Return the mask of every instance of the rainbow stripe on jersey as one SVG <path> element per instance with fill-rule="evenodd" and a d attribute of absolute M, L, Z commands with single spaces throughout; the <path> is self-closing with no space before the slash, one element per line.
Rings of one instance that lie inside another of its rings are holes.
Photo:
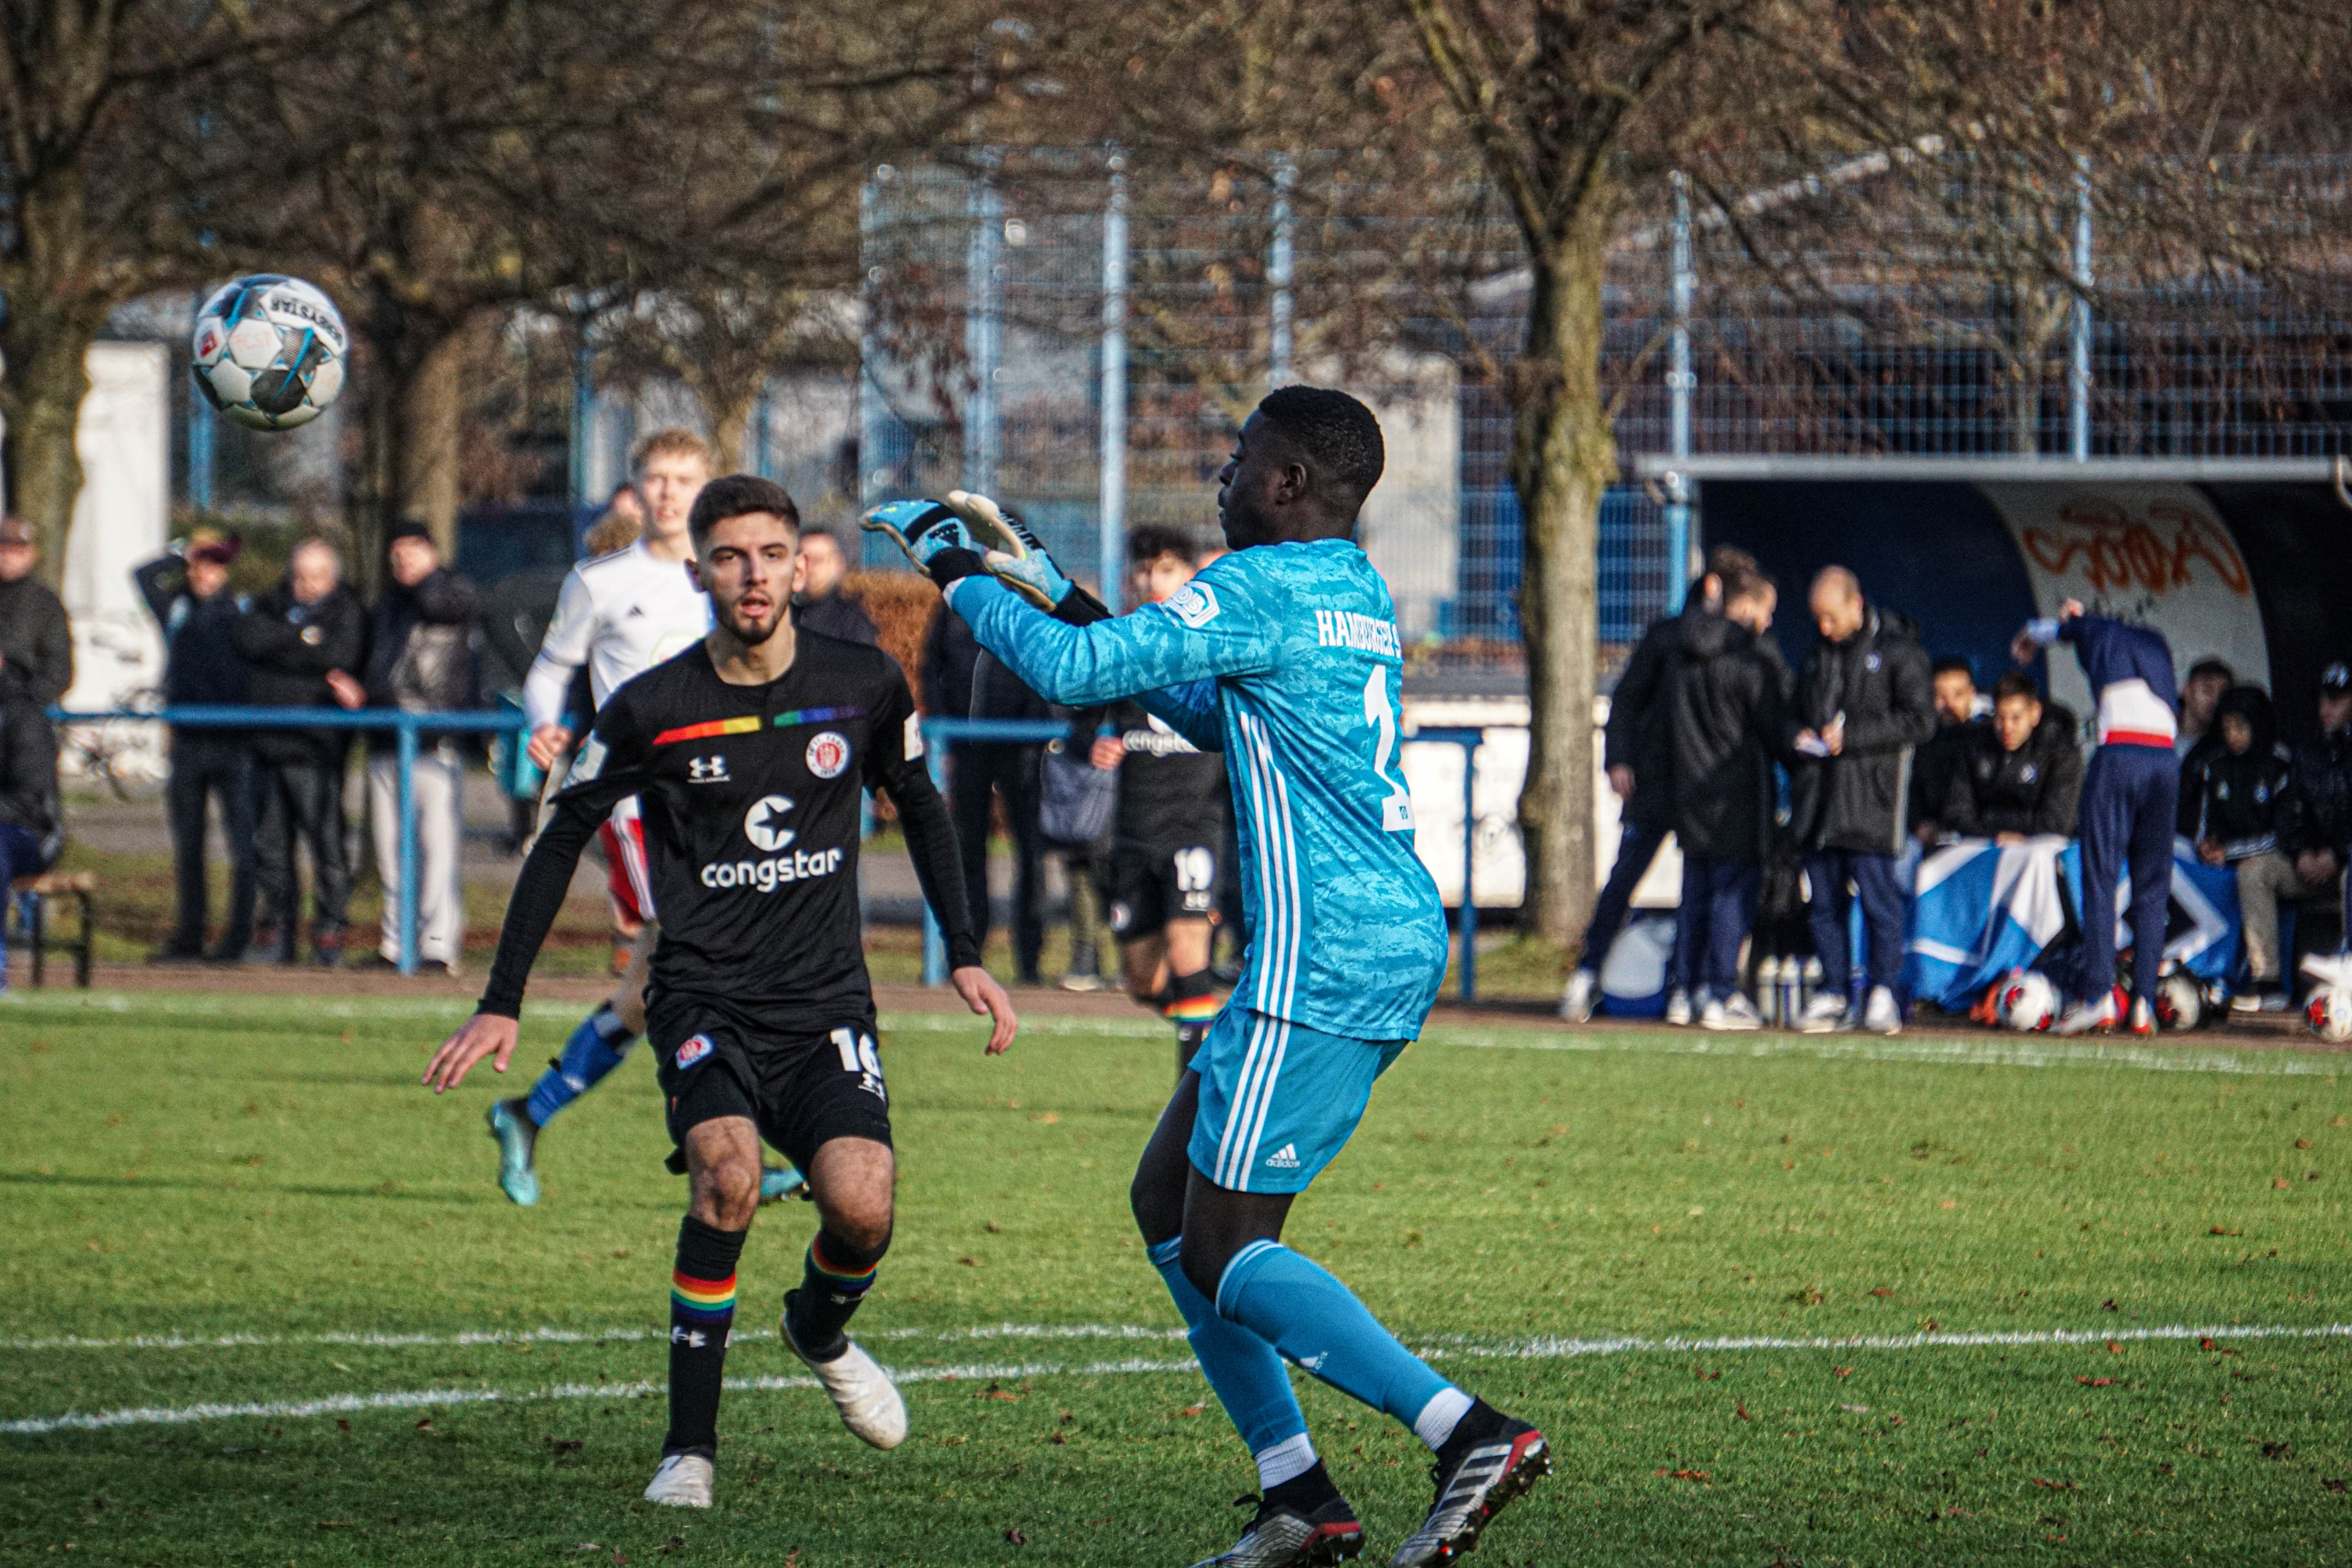
<path fill-rule="evenodd" d="M 762 721 L 754 716 L 742 716 L 675 728 L 657 733 L 651 744 L 658 746 L 704 740 L 720 736 L 755 732 L 763 728 Z M 867 710 L 859 705 L 788 710 L 774 716 L 766 726 L 781 729 L 802 725 L 841 721 L 866 717 Z"/>

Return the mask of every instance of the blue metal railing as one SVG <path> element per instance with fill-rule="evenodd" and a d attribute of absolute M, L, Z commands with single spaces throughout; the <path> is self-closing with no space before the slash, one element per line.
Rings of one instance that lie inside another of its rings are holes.
<path fill-rule="evenodd" d="M 417 851 L 413 776 L 422 732 L 511 734 L 521 743 L 519 714 L 478 711 L 410 712 L 399 710 L 255 707 L 239 705 L 182 705 L 148 711 L 118 709 L 79 713 L 52 708 L 51 718 L 59 724 L 123 720 L 159 721 L 181 728 L 309 730 L 330 729 L 394 732 L 397 761 L 399 972 L 414 974 L 417 963 Z"/>

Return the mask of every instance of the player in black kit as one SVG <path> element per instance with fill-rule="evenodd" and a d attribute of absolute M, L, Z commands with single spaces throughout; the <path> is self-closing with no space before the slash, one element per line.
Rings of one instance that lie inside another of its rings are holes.
<path fill-rule="evenodd" d="M 979 965 L 948 811 L 925 771 L 912 699 L 901 669 L 879 649 L 796 629 L 786 609 L 800 579 L 797 509 L 781 485 L 740 474 L 708 484 L 690 515 L 699 579 L 712 599 L 716 626 L 703 642 L 625 684 L 608 699 L 519 879 L 479 1011 L 436 1052 L 424 1081 L 442 1093 L 487 1056 L 507 1070 L 527 974 L 567 891 L 578 857 L 618 799 L 638 795 L 662 931 L 653 961 L 646 1014 L 678 1169 L 691 1177 L 671 1291 L 670 1426 L 646 1500 L 705 1508 L 711 1502 L 721 1376 L 734 1307 L 736 1263 L 759 1203 L 762 1137 L 806 1173 L 822 1225 L 806 1255 L 803 1285 L 785 1296 L 782 1339 L 822 1381 L 851 1431 L 879 1448 L 898 1446 L 908 1430 L 903 1402 L 885 1373 L 844 1331 L 891 1238 L 895 1159 L 856 893 L 862 787 L 886 788 L 897 805 L 924 895 L 948 939 L 954 986 L 973 1011 L 992 1016 L 991 1055 L 1010 1046 L 1016 1022 L 1005 993 Z"/>
<path fill-rule="evenodd" d="M 1200 752 L 1163 722 L 1129 700 L 1108 710 L 1115 734 L 1096 742 L 1096 765 L 1118 767 L 1118 788 L 1108 885 L 1108 923 L 1119 942 L 1129 993 L 1140 1003 L 1158 1007 L 1176 1026 L 1179 1079 L 1218 1011 L 1211 973 L 1212 916 L 1217 907 L 1226 830 L 1226 781 L 1223 755 Z M 1133 598 L 1139 604 L 1159 603 L 1176 594 L 1194 575 L 1197 552 L 1190 539 L 1176 529 L 1147 525 L 1129 535 Z"/>

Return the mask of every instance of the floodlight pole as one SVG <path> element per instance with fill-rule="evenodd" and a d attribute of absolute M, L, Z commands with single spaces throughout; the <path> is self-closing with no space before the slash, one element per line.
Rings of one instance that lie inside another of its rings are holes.
<path fill-rule="evenodd" d="M 1686 174 L 1677 170 L 1672 176 L 1674 197 L 1671 253 L 1671 321 L 1667 378 L 1670 399 L 1670 451 L 1676 458 L 1687 458 L 1692 452 L 1694 375 L 1689 326 L 1694 297 L 1694 264 L 1689 184 Z M 1689 479 L 1679 469 L 1664 477 L 1668 501 L 1664 510 L 1666 538 L 1665 608 L 1669 615 L 1679 614 L 1684 607 L 1688 576 L 1692 525 Z"/>
<path fill-rule="evenodd" d="M 572 313 L 575 329 L 572 394 L 569 475 L 571 499 L 575 507 L 592 504 L 591 447 L 594 432 L 594 395 L 589 331 L 593 312 L 584 302 Z"/>
<path fill-rule="evenodd" d="M 2093 237 L 2091 192 L 2086 159 L 2078 154 L 2075 184 L 2076 205 L 2074 237 L 2074 274 L 2077 290 L 2072 310 L 2072 352 L 2069 379 L 2070 403 L 2070 452 L 2074 461 L 2087 460 L 2090 455 L 2092 319 L 2088 290 L 2093 281 Z"/>
<path fill-rule="evenodd" d="M 1115 154 L 1109 161 L 1113 173 L 1103 223 L 1103 304 L 1099 397 L 1099 487 L 1098 517 L 1099 597 L 1114 612 L 1121 608 L 1126 531 L 1129 212 L 1123 158 Z"/>
<path fill-rule="evenodd" d="M 1295 214 L 1291 198 L 1296 181 L 1296 166 L 1286 155 L 1275 161 L 1273 219 L 1267 277 L 1271 293 L 1270 316 L 1269 388 L 1279 388 L 1294 381 L 1294 323 Z"/>
<path fill-rule="evenodd" d="M 973 183 L 967 205 L 971 229 L 967 249 L 966 355 L 973 376 L 964 420 L 963 489 L 992 495 L 996 489 L 1000 443 L 998 422 L 998 380 L 1002 365 L 1001 256 L 1003 219 L 1003 199 L 992 178 L 993 156 L 982 155 L 982 173 Z"/>
<path fill-rule="evenodd" d="M 860 257 L 864 266 L 860 280 L 861 301 L 857 402 L 859 462 L 857 505 L 861 513 L 886 500 L 881 476 L 886 402 L 876 377 L 884 352 L 878 323 L 883 271 L 876 254 L 876 237 L 880 227 L 880 185 L 895 177 L 892 166 L 884 163 L 861 184 L 859 195 Z M 899 563 L 902 559 L 883 535 L 866 532 L 861 555 L 867 567 Z"/>

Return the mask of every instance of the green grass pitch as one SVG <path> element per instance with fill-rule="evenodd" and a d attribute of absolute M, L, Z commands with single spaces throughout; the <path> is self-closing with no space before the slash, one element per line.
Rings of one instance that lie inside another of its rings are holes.
<path fill-rule="evenodd" d="M 414 1080 L 455 1009 L 398 1002 L 52 994 L 0 1006 L 0 1561 L 142 1564 L 1187 1564 L 1231 1542 L 1255 1477 L 1190 1358 L 1124 1214 L 1127 1175 L 1168 1086 L 1165 1031 L 1037 1020 L 1005 1060 L 983 1060 L 972 1023 L 940 1016 L 885 1020 L 903 1170 L 898 1238 L 857 1331 L 905 1380 L 915 1435 L 888 1456 L 858 1446 L 772 1337 L 812 1222 L 799 1205 L 763 1210 L 745 1258 L 717 1510 L 684 1514 L 638 1501 L 660 1441 L 665 1281 L 679 1209 L 648 1063 L 639 1058 L 550 1131 L 538 1210 L 503 1202 L 480 1121 L 489 1075 L 435 1101 Z M 2352 1311 L 2346 1310 L 2352 1100 L 2331 1057 L 1953 1041 L 1743 1038 L 1437 1029 L 1385 1079 L 1353 1144 L 1296 1209 L 1290 1235 L 1456 1380 L 1546 1427 L 1559 1473 L 1501 1518 L 1474 1560 L 1487 1563 L 2343 1563 L 2352 1548 Z M 1407 1434 L 1300 1376 L 1313 1432 L 1383 1561 L 1426 1506 L 1425 1457 Z M 530 1016 L 518 1079 L 558 1045 L 569 1016 Z"/>

